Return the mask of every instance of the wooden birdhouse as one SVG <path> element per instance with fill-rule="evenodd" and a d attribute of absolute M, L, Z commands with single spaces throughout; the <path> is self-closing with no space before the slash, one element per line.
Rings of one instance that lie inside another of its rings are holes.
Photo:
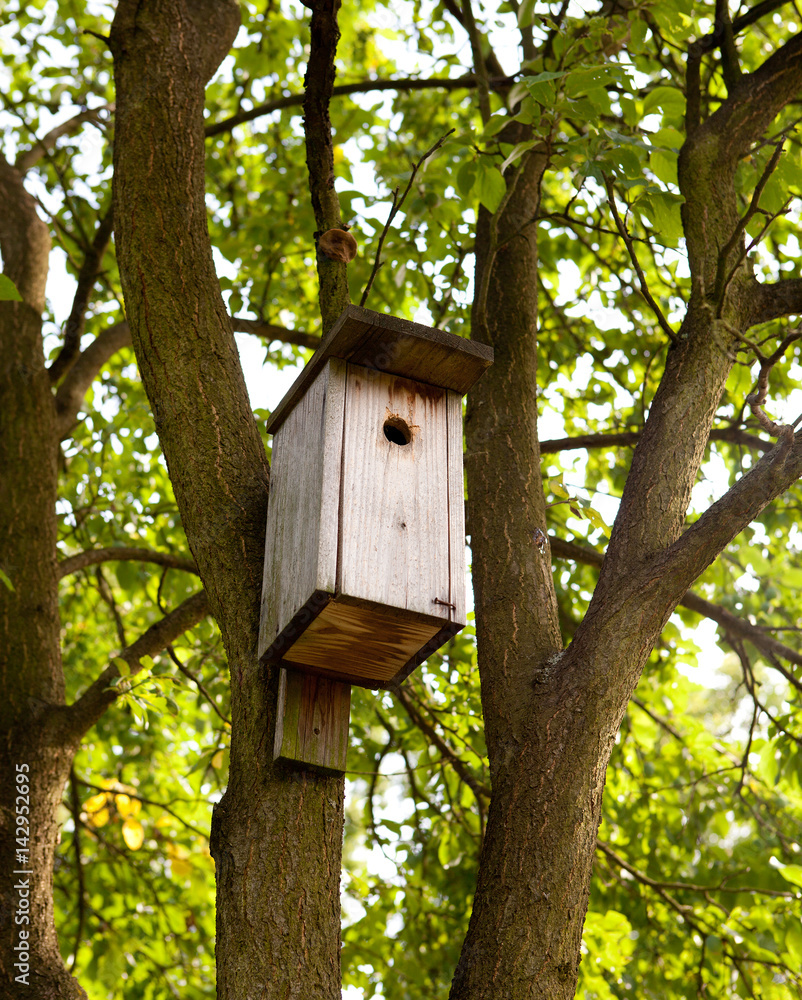
<path fill-rule="evenodd" d="M 465 626 L 466 588 L 461 398 L 492 362 L 492 348 L 444 332 L 349 305 L 269 419 L 267 430 L 274 434 L 259 645 L 260 661 L 285 667 L 281 673 L 275 755 L 330 770 L 345 770 L 351 684 L 377 689 L 401 683 L 416 666 Z"/>

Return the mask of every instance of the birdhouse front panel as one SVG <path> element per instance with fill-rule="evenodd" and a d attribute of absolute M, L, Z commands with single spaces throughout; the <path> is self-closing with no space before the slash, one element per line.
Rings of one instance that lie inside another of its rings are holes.
<path fill-rule="evenodd" d="M 349 364 L 347 378 L 341 515 L 341 589 L 344 593 L 385 605 L 449 620 L 450 588 L 449 544 L 448 447 L 446 391 Z"/>
<path fill-rule="evenodd" d="M 259 653 L 261 660 L 374 688 L 396 683 L 465 625 L 466 605 L 461 395 L 491 361 L 492 351 L 445 333 L 349 306 L 269 421 L 274 436 Z M 444 384 L 430 383 L 432 369 Z"/>

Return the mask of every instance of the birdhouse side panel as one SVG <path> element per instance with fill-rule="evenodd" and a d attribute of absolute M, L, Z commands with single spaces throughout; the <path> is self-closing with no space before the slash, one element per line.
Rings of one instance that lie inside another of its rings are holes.
<path fill-rule="evenodd" d="M 331 358 L 275 434 L 267 519 L 265 558 L 260 628 L 259 656 L 263 656 L 298 614 L 310 621 L 336 590 L 338 526 L 345 387 L 345 362 Z M 305 617 L 301 612 L 306 606 L 309 612 Z M 294 637 L 287 636 L 287 645 Z"/>
<path fill-rule="evenodd" d="M 465 498 L 463 468 L 463 436 L 462 399 L 458 393 L 449 391 L 447 396 L 449 514 L 449 539 L 451 620 L 463 628 L 467 621 L 467 579 L 465 537 Z"/>
<path fill-rule="evenodd" d="M 447 439 L 447 390 L 348 364 L 347 379 L 343 466 L 339 584 L 342 595 L 449 620 L 450 595 L 448 454 Z"/>

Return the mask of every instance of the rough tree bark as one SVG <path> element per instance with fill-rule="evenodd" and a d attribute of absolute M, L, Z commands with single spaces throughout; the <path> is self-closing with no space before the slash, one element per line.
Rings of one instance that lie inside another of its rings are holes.
<path fill-rule="evenodd" d="M 493 343 L 497 362 L 471 396 L 467 429 L 467 467 L 479 661 L 493 795 L 471 922 L 451 991 L 452 1000 L 567 1000 L 574 996 L 606 767 L 626 705 L 662 628 L 692 582 L 763 508 L 802 475 L 802 435 L 784 430 L 776 446 L 691 528 L 682 533 L 691 493 L 739 338 L 753 323 L 800 309 L 793 289 L 758 286 L 745 264 L 734 178 L 737 162 L 802 86 L 801 38 L 796 37 L 749 77 L 733 74 L 728 99 L 702 126 L 692 121 L 680 158 L 680 186 L 686 201 L 684 216 L 693 288 L 684 323 L 668 351 L 665 372 L 637 448 L 592 602 L 568 649 L 561 652 L 544 530 L 536 428 L 536 246 L 533 226 L 522 227 L 532 216 L 540 176 L 532 162 L 497 221 L 499 251 L 494 258 L 487 248 L 495 242 L 486 214 L 478 231 L 476 288 L 481 289 L 489 266 L 489 306 L 474 310 L 474 335 Z"/>
<path fill-rule="evenodd" d="M 57 811 L 76 745 L 64 735 L 62 716 L 53 708 L 64 705 L 64 685 L 60 655 L 56 549 L 57 443 L 53 400 L 43 354 L 41 330 L 50 243 L 47 226 L 39 219 L 33 199 L 25 191 L 20 173 L 0 157 L 0 245 L 6 272 L 22 295 L 22 302 L 0 302 L 0 558 L 13 590 L 0 581 L 0 684 L 4 693 L 0 708 L 0 885 L 0 987 L 4 997 L 78 998 L 86 995 L 65 969 L 59 952 L 53 916 L 52 881 L 54 851 L 58 832 Z M 17 774 L 27 779 L 18 785 Z"/>
<path fill-rule="evenodd" d="M 204 197 L 203 89 L 234 40 L 240 18 L 234 0 L 156 0 L 147 4 L 121 0 L 111 32 L 117 94 L 115 146 L 115 232 L 127 314 L 143 382 L 149 396 L 186 533 L 226 646 L 231 675 L 232 733 L 229 786 L 213 818 L 211 850 L 216 862 L 218 997 L 340 998 L 340 873 L 344 782 L 272 763 L 277 673 L 258 666 L 257 645 L 268 477 L 267 462 L 250 407 L 231 328 L 213 268 Z"/>

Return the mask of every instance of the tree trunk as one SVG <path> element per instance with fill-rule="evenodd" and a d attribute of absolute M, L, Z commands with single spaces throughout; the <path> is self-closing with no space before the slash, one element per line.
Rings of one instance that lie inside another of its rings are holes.
<path fill-rule="evenodd" d="M 492 800 L 470 927 L 451 990 L 452 1000 L 569 1000 L 575 995 L 581 943 L 607 763 L 628 701 L 660 632 L 690 584 L 761 510 L 802 473 L 802 435 L 783 431 L 776 447 L 688 529 L 684 525 L 691 493 L 739 338 L 753 320 L 757 285 L 745 264 L 733 174 L 740 158 L 802 84 L 798 37 L 738 84 L 730 98 L 702 126 L 692 129 L 681 153 L 679 175 L 693 288 L 685 320 L 669 348 L 665 371 L 638 444 L 592 602 L 568 649 L 561 653 L 545 531 L 536 426 L 536 249 L 533 225 L 540 174 L 531 161 L 493 229 L 486 212 L 479 215 L 474 336 L 487 337 L 496 349 L 495 365 L 471 396 L 467 428 L 469 513 L 483 707 L 492 781 Z"/>
<path fill-rule="evenodd" d="M 0 564 L 11 585 L 0 580 L 0 819 L 0 989 L 9 1000 L 86 997 L 83 990 L 66 971 L 58 947 L 54 919 L 52 885 L 54 851 L 58 835 L 57 811 L 76 747 L 61 728 L 64 687 L 61 663 L 56 550 L 57 445 L 54 403 L 42 350 L 41 324 L 50 242 L 47 226 L 41 221 L 18 173 L 0 157 L 0 242 L 7 276 L 18 286 L 23 302 L 0 301 Z"/>
<path fill-rule="evenodd" d="M 211 847 L 216 863 L 218 997 L 340 999 L 340 907 L 339 890 L 344 779 L 319 776 L 272 763 L 278 672 L 259 667 L 257 649 L 268 476 L 267 462 L 250 407 L 235 344 L 213 266 L 204 206 L 204 86 L 227 52 L 238 27 L 238 11 L 234 2 L 156 2 L 143 6 L 133 0 L 121 0 L 111 33 L 117 92 L 115 147 L 115 227 L 119 264 L 133 342 L 185 528 L 225 644 L 231 673 L 232 739 L 228 790 L 214 814 Z"/>

